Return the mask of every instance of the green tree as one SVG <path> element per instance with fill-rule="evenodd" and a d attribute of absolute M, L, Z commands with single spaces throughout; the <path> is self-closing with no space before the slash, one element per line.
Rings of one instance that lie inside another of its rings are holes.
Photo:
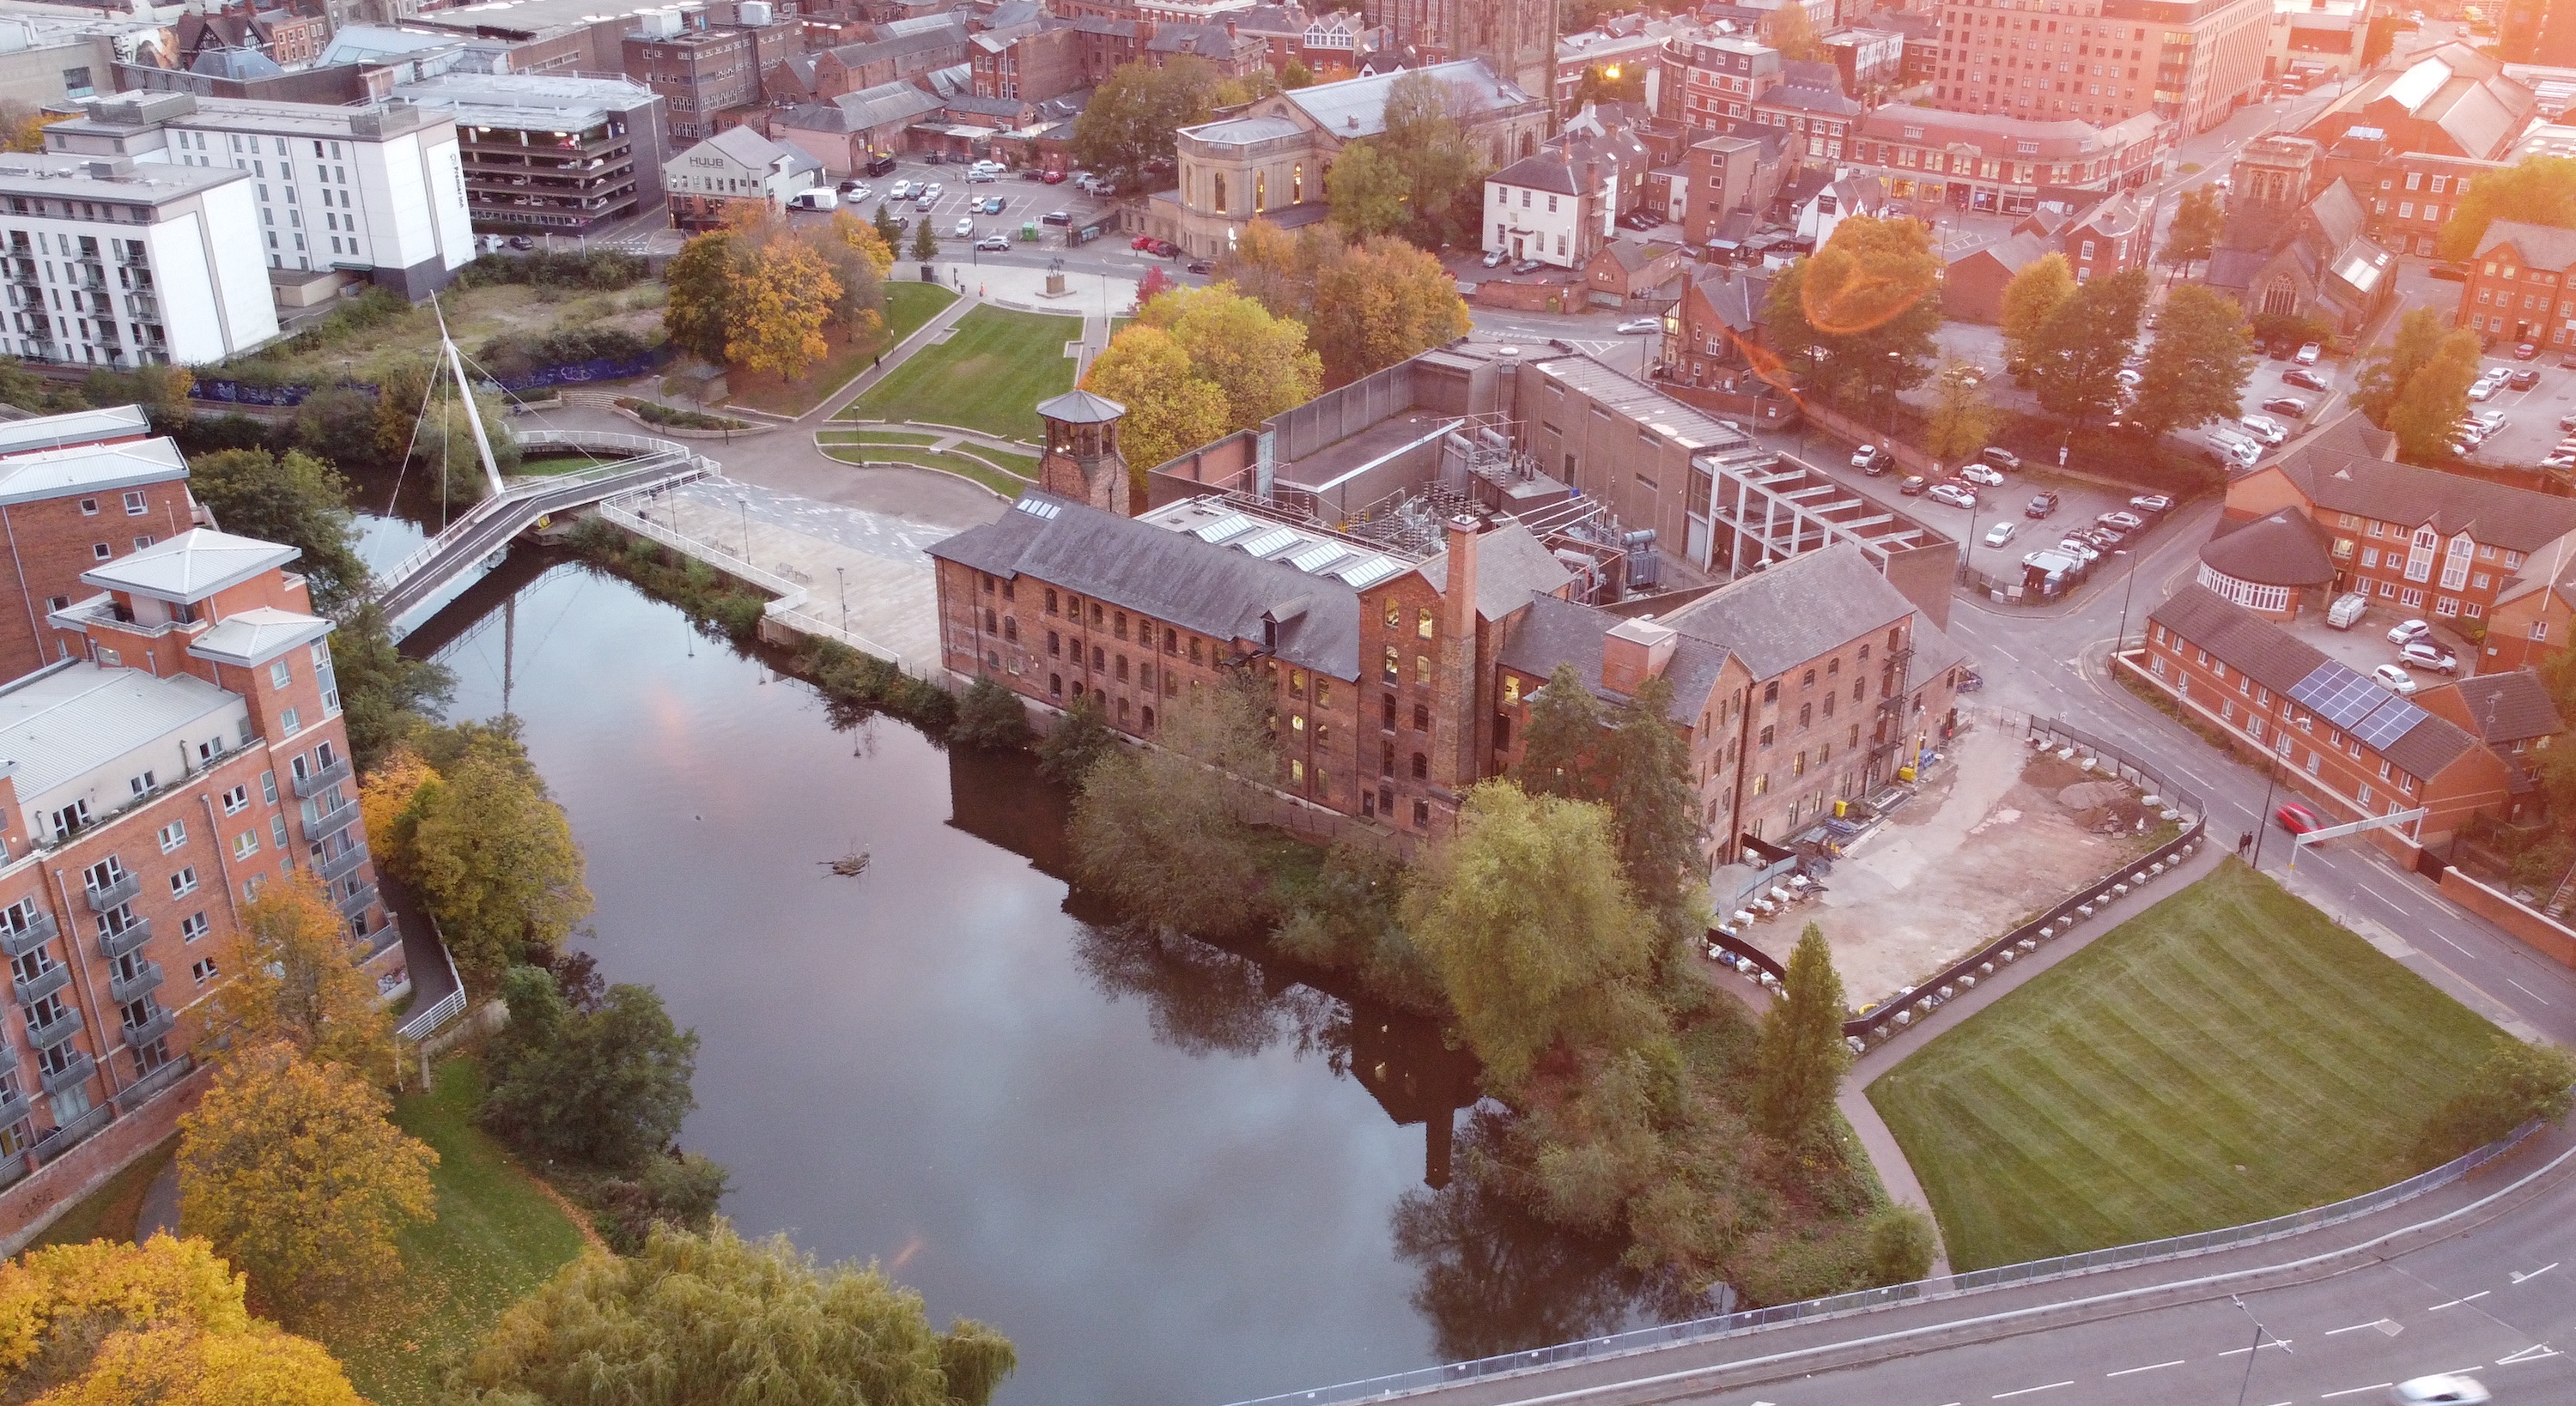
<path fill-rule="evenodd" d="M 1832 1115 L 1841 1076 L 1852 1060 L 1841 1027 L 1846 1015 L 1843 990 L 1822 932 L 1812 922 L 1805 927 L 1792 955 L 1782 993 L 1762 1018 L 1753 1071 L 1753 1110 L 1757 1124 L 1769 1137 L 1792 1146 L 1812 1147 L 1832 1144 Z"/>
<path fill-rule="evenodd" d="M 932 1333 L 919 1295 L 897 1286 L 874 1267 L 818 1266 L 781 1237 L 748 1243 L 720 1222 L 704 1235 L 658 1229 L 634 1258 L 587 1254 L 504 1314 L 463 1367 L 463 1384 L 496 1400 L 540 1406 L 592 1406 L 607 1401 L 700 1403 L 706 1406 L 837 1406 L 987 1406 L 992 1391 L 1014 1365 L 1006 1343 L 985 1325 L 959 1319 L 945 1335 Z"/>
<path fill-rule="evenodd" d="M 1344 384 L 1466 335 L 1471 326 L 1463 299 L 1435 256 L 1401 240 L 1383 236 L 1338 250 L 1316 269 L 1309 337 L 1321 358 L 1326 387 Z"/>
<path fill-rule="evenodd" d="M 2085 283 L 2052 314 L 2041 330 L 2032 367 L 2037 397 L 2043 410 L 2086 426 L 2112 413 L 2121 403 L 2124 389 L 2116 378 L 2135 344 L 2149 284 L 2144 270 L 2133 268 Z"/>
<path fill-rule="evenodd" d="M 2385 429 L 2397 401 L 2416 373 L 2431 361 L 2451 329 L 2451 320 L 2440 308 L 2411 308 L 2402 315 L 2392 341 L 2373 350 L 2361 370 L 2353 399 L 2371 423 Z"/>
<path fill-rule="evenodd" d="M 1165 700 L 1155 729 L 1158 748 L 1110 752 L 1085 771 L 1068 830 L 1083 883 L 1115 900 L 1121 910 L 1162 929 L 1207 934 L 1229 933 L 1267 926 L 1268 912 L 1253 823 L 1256 793 L 1244 784 L 1275 785 L 1282 767 L 1264 723 L 1264 702 L 1249 683 L 1232 683 Z"/>
<path fill-rule="evenodd" d="M 1066 786 L 1079 786 L 1096 763 L 1120 750 L 1117 735 L 1106 724 L 1100 695 L 1096 690 L 1075 698 L 1038 746 L 1040 775 Z"/>
<path fill-rule="evenodd" d="M 1866 405 L 1923 382 L 1939 351 L 1933 337 L 1942 320 L 1939 292 L 1943 263 L 1931 246 L 1929 227 L 1914 219 L 1855 216 L 1842 220 L 1824 246 L 1775 276 L 1766 306 L 1766 323 L 1783 362 L 1811 388 L 1837 403 Z"/>
<path fill-rule="evenodd" d="M 940 247 L 936 233 L 929 219 L 925 216 L 916 227 L 911 252 L 916 262 L 928 263 L 939 257 Z"/>
<path fill-rule="evenodd" d="M 2038 358 L 2043 329 L 2074 292 L 2076 284 L 2064 255 L 2053 252 L 2023 267 L 2008 284 L 2001 300 L 2001 329 L 2006 349 L 2007 369 L 2015 375 L 2027 374 Z"/>
<path fill-rule="evenodd" d="M 1475 109 L 1463 89 L 1423 71 L 1402 73 L 1388 86 L 1381 134 L 1372 140 L 1404 173 L 1415 241 L 1427 246 L 1456 240 L 1480 226 L 1483 182 L 1487 169 L 1482 148 L 1467 134 L 1467 120 Z"/>
<path fill-rule="evenodd" d="M 736 266 L 747 254 L 736 235 L 720 230 L 697 235 L 686 242 L 664 271 L 667 294 L 663 317 L 666 339 L 674 346 L 712 365 L 725 365 Z"/>
<path fill-rule="evenodd" d="M 452 695 L 454 675 L 442 665 L 401 654 L 380 606 L 370 600 L 357 606 L 332 635 L 330 649 L 354 766 L 362 773 L 371 769 L 388 750 L 425 724 L 427 714 L 446 704 Z"/>
<path fill-rule="evenodd" d="M 2224 226 L 2224 213 L 2214 187 L 2202 186 L 2182 193 L 2161 256 L 2177 275 L 2187 275 L 2192 264 L 2210 258 L 2217 238 Z"/>
<path fill-rule="evenodd" d="M 1176 289 L 1153 298 L 1139 311 L 1138 322 L 1166 330 L 1189 357 L 1191 374 L 1214 385 L 1224 397 L 1227 430 L 1250 429 L 1316 397 L 1323 373 L 1319 355 L 1307 346 L 1305 326 L 1273 315 L 1258 302 L 1221 286 Z"/>
<path fill-rule="evenodd" d="M 1915 1207 L 1891 1203 L 1882 1207 L 1869 1219 L 1868 1230 L 1871 1286 L 1883 1286 L 1917 1282 L 1928 1275 L 1938 1247 L 1936 1227 L 1930 1217 Z"/>
<path fill-rule="evenodd" d="M 1176 160 L 1176 130 L 1203 122 L 1213 115 L 1222 74 L 1215 66 L 1199 56 L 1182 54 L 1158 68 L 1139 61 L 1121 65 L 1099 86 L 1074 123 L 1073 148 L 1075 159 L 1089 170 L 1109 173 L 1117 185 L 1140 185 L 1148 162 Z"/>
<path fill-rule="evenodd" d="M 299 448 L 337 468 L 366 468 L 389 462 L 377 449 L 375 434 L 378 411 L 376 397 L 365 390 L 344 386 L 317 387 L 296 410 L 295 443 Z"/>
<path fill-rule="evenodd" d="M 829 352 L 823 331 L 845 292 L 814 247 L 796 239 L 775 239 L 733 270 L 726 354 L 730 362 L 751 371 L 772 373 L 790 382 L 801 379 L 809 367 Z M 863 258 L 851 250 L 852 260 Z"/>
<path fill-rule="evenodd" d="M 263 884 L 255 897 L 236 910 L 240 934 L 222 969 L 234 975 L 214 993 L 216 1007 L 234 1045 L 248 1049 L 283 1045 L 314 1062 L 346 1067 L 380 1084 L 393 1074 L 393 1024 L 372 983 L 352 962 L 345 926 L 322 884 L 308 869 Z"/>
<path fill-rule="evenodd" d="M 889 203 L 881 200 L 872 219 L 872 225 L 890 254 L 898 245 L 902 228 L 902 220 L 893 213 Z"/>
<path fill-rule="evenodd" d="M 1617 713 L 1603 742 L 1607 793 L 1622 872 L 1636 901 L 1674 937 L 1687 938 L 1706 931 L 1706 865 L 1699 847 L 1701 828 L 1688 745 L 1671 720 L 1674 697 L 1671 681 L 1660 673 L 1646 678 Z"/>
<path fill-rule="evenodd" d="M 1631 1039 L 1652 1013 L 1636 984 L 1648 971 L 1656 941 L 1620 873 L 1608 809 L 1580 801 L 1529 795 L 1507 780 L 1473 787 L 1462 805 L 1456 834 L 1435 847 L 1416 872 L 1403 904 L 1404 925 L 1436 973 L 1463 1032 L 1496 1088 L 1517 1089 L 1558 1041 L 1587 1046 Z"/>
<path fill-rule="evenodd" d="M 2413 463 L 2442 463 L 2451 457 L 2450 443 L 2458 420 L 2468 412 L 2468 390 L 2478 376 L 2482 351 L 2477 334 L 2463 329 L 2447 333 L 2425 364 L 2410 377 L 2390 409 L 2386 427 L 2397 437 L 2400 458 Z"/>
<path fill-rule="evenodd" d="M 1292 91 L 1312 86 L 1316 79 L 1301 59 L 1292 58 L 1279 72 L 1279 83 L 1283 90 Z"/>
<path fill-rule="evenodd" d="M 961 699 L 956 720 L 949 726 L 949 744 L 983 750 L 1006 751 L 1024 749 L 1033 741 L 1024 703 L 1014 691 L 990 676 L 980 674 Z"/>
<path fill-rule="evenodd" d="M 262 449 L 242 449 L 195 456 L 189 463 L 189 490 L 210 508 L 225 531 L 298 548 L 298 572 L 306 577 L 315 608 L 325 612 L 335 611 L 365 587 L 369 573 L 355 550 L 355 521 L 349 506 L 350 485 L 330 463 L 298 450 L 280 457 Z"/>
<path fill-rule="evenodd" d="M 622 1255 L 639 1253 L 657 1225 L 702 1234 L 710 1230 L 729 1186 L 730 1174 L 721 1164 L 694 1152 L 652 1157 L 634 1176 L 602 1179 L 597 1194 L 610 1223 L 602 1229 L 612 1248 Z"/>
<path fill-rule="evenodd" d="M 1396 160 L 1376 144 L 1362 142 L 1347 150 L 1326 175 L 1326 186 L 1333 222 L 1351 238 L 1401 232 L 1411 220 L 1409 177 Z"/>
<path fill-rule="evenodd" d="M 511 967 L 501 984 L 511 1023 L 492 1045 L 493 1079 L 480 1114 L 485 1124 L 513 1142 L 547 1156 L 568 1158 L 607 1169 L 633 1170 L 670 1146 L 694 1101 L 690 1089 L 698 1040 L 694 1031 L 678 1031 L 651 987 L 627 984 L 610 985 L 597 1010 L 575 1010 L 564 1000 L 553 974 L 539 967 Z"/>
<path fill-rule="evenodd" d="M 2242 395 L 2256 360 L 2249 325 L 2235 300 L 2201 284 L 2184 284 L 2171 290 L 2153 319 L 2154 338 L 2142 367 L 2129 421 L 2149 437 L 2215 420 L 2234 420 L 2241 412 Z"/>
<path fill-rule="evenodd" d="M 1529 720 L 1523 731 L 1522 759 L 1512 770 L 1512 779 L 1528 794 L 1597 801 L 1606 790 L 1599 777 L 1603 762 L 1604 724 L 1599 704 L 1572 664 L 1560 662 L 1545 685 L 1528 697 Z"/>
<path fill-rule="evenodd" d="M 2508 1039 L 2500 1041 L 2462 1090 L 2431 1116 L 2420 1138 L 2415 1157 L 2424 1165 L 2437 1165 L 2504 1137 L 2524 1122 L 2536 1119 L 2555 1123 L 2567 1114 L 2576 1080 L 2576 1057 L 2560 1047 Z"/>
<path fill-rule="evenodd" d="M 391 1282 L 400 1269 L 399 1233 L 435 1218 L 430 1172 L 439 1155 L 388 1123 L 389 1099 L 355 1071 L 307 1062 L 282 1045 L 239 1053 L 220 1070 L 197 1109 L 181 1118 L 178 1160 L 182 1222 L 194 1233 L 204 1233 L 230 1262 L 247 1272 L 267 1300 L 294 1319 L 371 1293 Z"/>
<path fill-rule="evenodd" d="M 1814 61 L 1824 56 L 1821 41 L 1812 18 L 1801 5 L 1792 0 L 1773 9 L 1758 28 L 1763 41 L 1779 51 L 1783 58 L 1794 61 Z"/>
<path fill-rule="evenodd" d="M 2497 218 L 2560 228 L 2576 228 L 2576 158 L 2557 156 L 2529 156 L 2502 170 L 2479 173 L 2439 233 L 2440 256 L 2458 262 L 2475 256 L 2484 241 L 2489 225 Z"/>
<path fill-rule="evenodd" d="M 1924 448 L 1937 462 L 1948 464 L 1962 463 L 1991 441 L 1996 417 L 1968 362 L 1947 360 L 1935 379 L 1936 399 L 1926 427 Z"/>
<path fill-rule="evenodd" d="M 530 956 L 551 952 L 591 908 L 583 855 L 560 808 L 550 799 L 515 736 L 483 727 L 454 730 L 436 742 L 455 753 L 453 759 L 432 755 L 439 777 L 416 796 L 411 850 L 398 873 L 429 907 L 460 966 L 486 980 Z"/>

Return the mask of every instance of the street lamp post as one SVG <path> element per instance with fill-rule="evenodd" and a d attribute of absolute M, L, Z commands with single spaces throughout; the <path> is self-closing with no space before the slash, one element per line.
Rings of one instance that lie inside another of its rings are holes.
<path fill-rule="evenodd" d="M 1890 365 L 1890 381 L 1887 394 L 1888 404 L 1886 448 L 1892 460 L 1896 456 L 1896 432 L 1897 372 L 1902 363 L 1902 355 L 1891 350 L 1887 355 Z"/>
<path fill-rule="evenodd" d="M 748 495 L 738 495 L 738 502 L 741 512 L 745 545 L 743 560 L 748 567 L 752 560 L 751 539 L 748 518 Z"/>
<path fill-rule="evenodd" d="M 836 566 L 836 575 L 839 581 L 841 612 L 841 626 L 843 633 L 847 634 L 846 566 Z"/>
<path fill-rule="evenodd" d="M 2115 549 L 2114 556 L 2130 558 L 2125 580 L 2123 603 L 2118 632 L 2115 636 L 2112 667 L 2116 670 L 2118 657 L 2125 644 L 2125 625 L 2131 606 L 2135 580 L 2136 559 L 2128 549 Z"/>
<path fill-rule="evenodd" d="M 2271 814 L 2273 797 L 2278 775 L 2278 769 L 2272 748 L 2267 744 L 2263 744 L 2266 761 L 2266 794 L 2255 818 L 2253 854 L 2250 863 L 2259 871 L 2260 854 Z"/>

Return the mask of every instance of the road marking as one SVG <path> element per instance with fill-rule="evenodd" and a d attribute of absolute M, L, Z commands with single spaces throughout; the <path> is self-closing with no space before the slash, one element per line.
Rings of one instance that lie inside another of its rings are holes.
<path fill-rule="evenodd" d="M 2511 1283 L 2518 1285 L 2555 1269 L 2559 1267 L 2559 1262 L 2553 1262 L 2549 1265 L 2526 1274 L 2517 1272 L 2510 1275 Z"/>
<path fill-rule="evenodd" d="M 2403 1328 L 2396 1325 L 2390 1320 L 2384 1318 L 2329 1331 L 2326 1335 L 2333 1336 L 2350 1332 L 2376 1328 L 2386 1331 L 2393 1329 L 2400 1332 Z M 2390 1331 L 2391 1336 L 2396 1334 Z"/>
<path fill-rule="evenodd" d="M 2506 981 L 2545 1006 L 2554 1004 L 2514 979 L 2507 977 Z M 2514 1282 L 2522 1282 L 2518 1276 Z"/>
<path fill-rule="evenodd" d="M 2072 1379 L 2069 1380 L 1997 1394 L 1990 1399 L 1999 1400 L 2049 1390 L 2073 1384 Z"/>
<path fill-rule="evenodd" d="M 2294 1340 L 2274 1338 L 2258 1344 L 2256 1348 L 2242 1348 L 2226 1350 L 2218 1355 L 2225 1356 L 2244 1355 L 2259 1349 L 2278 1348 L 2288 1350 Z"/>
<path fill-rule="evenodd" d="M 2329 1399 L 2385 1389 L 2392 1385 L 2392 1382 L 2383 1382 L 2363 1387 L 2323 1393 L 2320 1399 Z"/>
<path fill-rule="evenodd" d="M 2532 1347 L 2517 1352 L 2497 1360 L 2497 1365 L 2511 1365 L 2563 1355 L 2543 1344 L 2537 1344 Z"/>
<path fill-rule="evenodd" d="M 2106 1373 L 2106 1377 L 2112 1378 L 2141 1373 L 2177 1365 L 2184 1365 L 2187 1359 L 2176 1359 L 2171 1361 Z"/>
<path fill-rule="evenodd" d="M 2427 1311 L 2436 1311 L 2476 1300 L 2487 1296 L 2492 1291 L 2480 1291 L 2462 1298 L 2431 1306 Z"/>

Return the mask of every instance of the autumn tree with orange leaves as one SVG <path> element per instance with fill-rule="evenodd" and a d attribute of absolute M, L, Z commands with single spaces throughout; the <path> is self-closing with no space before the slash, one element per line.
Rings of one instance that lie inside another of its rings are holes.
<path fill-rule="evenodd" d="M 241 934 L 220 965 L 230 979 L 216 994 L 217 1024 L 227 1028 L 237 1049 L 283 1043 L 315 1062 L 346 1067 L 377 1083 L 389 1082 L 393 1072 L 393 1019 L 379 1000 L 374 981 L 358 969 L 345 926 L 319 880 L 307 869 L 268 882 L 239 911 Z"/>
<path fill-rule="evenodd" d="M 746 370 L 773 372 L 785 380 L 794 381 L 829 351 L 823 333 L 843 289 L 817 252 L 799 241 L 774 241 L 732 271 L 730 291 L 733 305 L 726 346 L 727 358 Z"/>
<path fill-rule="evenodd" d="M 1841 221 L 1823 248 L 1794 262 L 1773 281 L 1764 318 L 1771 347 L 1794 380 L 1793 389 L 1849 406 L 1883 405 L 1884 397 L 1920 384 L 1931 374 L 1938 352 L 1933 336 L 1942 322 L 1939 288 L 1943 265 L 1928 225 L 1908 217 L 1851 216 Z"/>

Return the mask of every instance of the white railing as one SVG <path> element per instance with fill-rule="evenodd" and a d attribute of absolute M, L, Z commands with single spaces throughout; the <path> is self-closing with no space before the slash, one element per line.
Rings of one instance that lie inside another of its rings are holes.
<path fill-rule="evenodd" d="M 687 445 L 645 436 L 583 431 L 540 431 L 521 437 L 522 449 L 609 450 L 626 456 L 566 474 L 521 479 L 476 505 L 433 538 L 377 577 L 379 593 L 391 593 L 414 573 L 473 534 L 482 525 L 530 499 L 549 495 L 560 490 L 641 471 L 675 467 L 697 457 Z M 708 460 L 708 472 L 719 467 Z"/>
<path fill-rule="evenodd" d="M 803 633 L 831 639 L 889 663 L 916 677 L 929 678 L 896 650 L 824 620 L 805 609 L 811 594 L 805 585 L 759 567 L 718 544 L 691 537 L 630 511 L 626 504 L 646 497 L 648 489 L 604 499 L 598 506 L 602 517 L 622 528 L 689 555 L 774 595 L 763 611 L 767 618 L 778 620 Z"/>
<path fill-rule="evenodd" d="M 453 960 L 442 939 L 440 945 L 449 972 L 452 988 L 448 994 L 421 1011 L 415 1013 L 398 1027 L 398 1036 L 417 1044 L 465 1008 L 467 997 Z"/>

